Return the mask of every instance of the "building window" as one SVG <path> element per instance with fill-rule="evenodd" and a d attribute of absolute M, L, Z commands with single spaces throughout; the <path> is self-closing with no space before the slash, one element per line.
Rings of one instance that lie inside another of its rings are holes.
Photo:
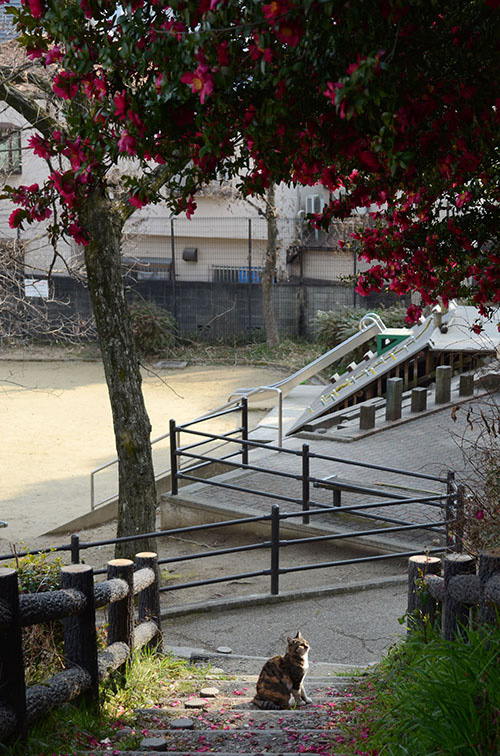
<path fill-rule="evenodd" d="M 22 170 L 21 147 L 21 133 L 20 129 L 12 124 L 0 123 L 0 172 L 4 174 L 20 174 Z"/>

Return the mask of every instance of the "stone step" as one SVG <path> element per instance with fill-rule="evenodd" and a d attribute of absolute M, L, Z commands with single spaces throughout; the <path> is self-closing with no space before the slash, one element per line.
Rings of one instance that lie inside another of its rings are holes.
<path fill-rule="evenodd" d="M 252 727 L 271 729 L 287 727 L 299 727 L 320 728 L 329 725 L 337 715 L 337 711 L 341 712 L 345 700 L 333 698 L 327 703 L 287 710 L 261 710 L 249 705 L 248 709 L 226 708 L 198 712 L 192 712 L 161 709 L 138 710 L 141 723 L 141 728 L 157 730 L 161 729 L 212 730 L 223 728 L 228 730 L 253 728 Z"/>
<path fill-rule="evenodd" d="M 299 745 L 318 748 L 320 746 L 329 747 L 334 743 L 339 731 L 333 723 L 328 727 L 317 729 L 310 727 L 290 727 L 283 724 L 275 729 L 245 728 L 238 730 L 169 731 L 149 731 L 142 741 L 140 746 L 142 750 L 153 750 L 175 752 L 183 751 L 192 752 L 208 752 L 231 751 L 236 753 L 251 751 L 255 753 L 281 753 L 298 749 Z"/>
<path fill-rule="evenodd" d="M 196 756 L 192 751 L 176 751 L 154 750 L 129 750 L 125 751 L 113 750 L 111 753 L 115 756 Z M 217 751 L 211 753 L 217 753 L 217 756 L 263 756 L 257 751 L 249 750 L 247 751 Z M 96 756 L 96 751 L 76 751 L 71 756 Z M 291 750 L 289 751 L 279 751 L 280 756 L 297 756 L 298 750 Z"/>

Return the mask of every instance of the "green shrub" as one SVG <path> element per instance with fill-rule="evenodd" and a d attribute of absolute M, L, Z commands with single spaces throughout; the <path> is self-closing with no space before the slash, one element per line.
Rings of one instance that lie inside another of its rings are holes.
<path fill-rule="evenodd" d="M 61 622 L 54 621 L 41 624 L 36 624 L 23 628 L 23 651 L 24 655 L 26 683 L 29 685 L 41 682 L 62 669 L 63 665 L 63 636 Z M 37 593 L 58 590 L 60 586 L 60 569 L 63 563 L 61 557 L 54 557 L 52 553 L 44 554 L 29 554 L 25 557 L 17 558 L 7 566 L 17 569 L 19 589 L 20 594 Z"/>
<path fill-rule="evenodd" d="M 163 354 L 174 347 L 177 339 L 176 332 L 176 322 L 172 314 L 150 302 L 135 300 L 129 306 L 135 345 L 140 355 L 154 355 Z"/>
<path fill-rule="evenodd" d="M 383 756 L 443 756 L 447 754 L 461 756 L 492 756 L 500 753 L 500 675 L 498 661 L 498 649 L 500 645 L 500 627 L 487 626 L 479 630 L 469 630 L 465 640 L 446 641 L 436 629 L 429 637 L 416 632 L 392 651 L 384 662 L 380 664 L 365 686 L 366 699 L 362 703 L 360 698 L 353 707 L 353 714 L 357 722 L 353 752 Z"/>

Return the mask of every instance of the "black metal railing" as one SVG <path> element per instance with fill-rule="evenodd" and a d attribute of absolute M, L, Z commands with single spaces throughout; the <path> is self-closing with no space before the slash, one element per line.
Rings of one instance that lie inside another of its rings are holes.
<path fill-rule="evenodd" d="M 234 431 L 231 439 L 234 444 L 241 447 L 241 456 L 237 450 L 223 457 L 215 457 L 199 450 L 202 444 L 224 440 L 228 434 L 222 436 L 193 427 L 198 421 L 178 426 L 173 419 L 170 423 L 171 495 L 178 495 L 180 481 L 190 482 L 251 495 L 255 498 L 296 505 L 301 508 L 303 524 L 310 524 L 310 508 L 328 510 L 335 514 L 350 512 L 362 517 L 412 530 L 418 527 L 417 523 L 382 513 L 377 515 L 372 511 L 377 506 L 388 507 L 392 505 L 413 504 L 442 508 L 445 512 L 444 520 L 454 520 L 458 489 L 455 483 L 453 471 L 449 471 L 445 477 L 378 464 L 358 461 L 310 451 L 309 445 L 304 443 L 300 450 L 249 440 L 248 435 L 247 403 L 245 399 L 240 406 L 232 410 L 242 412 L 242 424 L 239 430 L 246 429 L 239 439 Z M 331 466 L 345 466 L 396 475 L 415 480 L 426 480 L 438 483 L 444 488 L 443 492 L 431 492 L 426 496 L 417 496 L 412 483 L 404 487 L 410 495 L 374 488 L 359 481 L 351 481 L 328 475 L 311 475 L 311 465 L 312 461 L 319 461 Z M 200 467 L 222 461 L 229 469 L 270 475 L 273 484 L 266 490 L 251 486 L 251 475 L 247 476 L 249 485 L 219 477 L 200 479 L 195 473 Z M 341 491 L 390 500 L 379 504 L 360 504 L 346 508 L 341 506 Z M 275 452 L 272 467 L 249 463 L 249 451 L 266 449 L 266 454 Z M 311 488 L 324 488 L 332 490 L 335 509 L 311 497 Z M 300 459 L 300 472 L 291 472 L 284 470 L 280 460 L 287 455 Z M 297 481 L 296 495 L 290 495 L 290 491 L 279 491 L 279 480 Z M 460 547 L 450 529 L 446 533 L 447 547 Z M 179 443 L 182 433 L 197 437 L 198 441 L 183 445 Z M 421 523 L 420 528 L 435 529 L 434 525 Z M 192 461 L 191 465 L 182 464 L 181 460 Z"/>
<path fill-rule="evenodd" d="M 305 564 L 295 564 L 285 567 L 280 566 L 281 549 L 306 544 L 340 540 L 373 535 L 381 532 L 377 527 L 360 531 L 329 534 L 289 539 L 281 539 L 281 525 L 283 521 L 301 517 L 302 512 L 280 512 L 279 505 L 273 504 L 269 514 L 240 518 L 205 524 L 188 526 L 118 538 L 95 541 L 81 541 L 78 534 L 73 534 L 70 543 L 57 546 L 18 553 L 16 557 L 21 558 L 30 554 L 38 554 L 54 552 L 70 552 L 72 563 L 80 563 L 82 551 L 103 546 L 136 541 L 147 538 L 158 539 L 190 533 L 257 523 L 270 522 L 270 539 L 262 542 L 210 550 L 191 554 L 158 559 L 158 565 L 169 564 L 264 549 L 270 550 L 270 562 L 268 568 L 160 587 L 160 592 L 169 592 L 219 583 L 256 577 L 266 576 L 270 577 L 270 594 L 279 595 L 279 579 L 281 575 L 316 569 L 322 570 L 339 566 L 391 559 L 396 559 L 421 554 L 422 548 L 417 545 L 414 550 L 401 551 Z M 432 529 L 443 526 L 443 520 L 423 524 L 399 525 L 383 529 L 385 533 L 396 533 L 404 530 L 420 528 Z M 335 507 L 308 510 L 309 516 L 314 517 L 329 511 L 339 511 Z M 429 548 L 427 553 L 441 553 L 445 551 L 445 545 Z M 393 502 L 368 503 L 364 506 L 386 506 Z M 94 575 L 106 574 L 106 567 L 94 569 Z M 12 554 L 0 555 L 0 561 L 11 560 Z M 352 507 L 344 507 L 348 512 Z"/>
<path fill-rule="evenodd" d="M 428 554 L 449 551 L 461 551 L 461 527 L 463 503 L 463 487 L 456 484 L 453 470 L 443 477 L 311 452 L 307 443 L 297 450 L 251 441 L 248 437 L 247 405 L 245 399 L 235 408 L 221 410 L 221 414 L 237 411 L 242 413 L 241 426 L 234 431 L 221 435 L 194 430 L 192 426 L 207 419 L 202 418 L 182 426 L 171 423 L 172 493 L 177 493 L 180 479 L 254 495 L 272 501 L 268 512 L 257 515 L 97 541 L 82 541 L 78 534 L 72 534 L 70 543 L 16 554 L 18 558 L 31 554 L 69 552 L 73 563 L 80 563 L 82 551 L 98 547 L 147 539 L 159 539 L 216 529 L 269 522 L 269 539 L 262 542 L 209 550 L 197 553 L 159 559 L 157 564 L 170 564 L 257 550 L 269 550 L 269 566 L 262 569 L 160 587 L 160 592 L 168 592 L 254 577 L 270 577 L 270 594 L 279 595 L 280 575 L 309 570 L 321 570 L 353 564 L 421 555 L 422 545 L 415 542 L 415 549 L 397 550 L 387 553 L 379 553 L 384 549 L 374 547 L 371 555 L 304 564 L 294 563 L 285 567 L 280 565 L 281 549 L 316 543 L 358 539 L 383 534 L 384 538 L 393 534 L 418 530 L 435 532 L 442 535 L 442 544 L 426 550 Z M 378 490 L 361 483 L 310 475 L 312 460 L 363 468 L 440 483 L 444 490 L 417 496 Z M 200 467 L 212 462 L 222 462 L 235 469 L 268 474 L 278 479 L 300 484 L 297 496 L 253 488 L 217 479 L 201 479 L 192 474 Z M 354 514 L 374 521 L 374 527 L 288 539 L 281 538 L 282 522 L 299 519 L 308 524 L 311 518 Z M 424 522 L 412 522 L 387 514 L 385 510 L 403 504 L 430 507 L 440 515 Z M 353 491 L 366 497 L 362 503 L 343 505 L 337 495 L 332 506 L 311 499 L 311 487 L 332 488 L 334 493 Z M 218 442 L 230 440 L 240 447 L 224 456 L 217 457 L 192 451 L 204 445 L 207 439 Z M 249 464 L 250 450 L 264 449 L 278 453 L 272 469 L 259 464 Z M 300 458 L 300 473 L 293 473 L 276 467 L 283 454 Z M 202 438 L 188 446 L 180 446 L 176 440 L 182 431 Z M 181 468 L 179 462 L 182 455 L 197 461 L 190 469 Z M 276 501 L 297 507 L 297 511 L 281 511 Z M 0 563 L 13 558 L 12 554 L 0 555 Z M 106 568 L 93 570 L 95 575 L 105 574 Z"/>

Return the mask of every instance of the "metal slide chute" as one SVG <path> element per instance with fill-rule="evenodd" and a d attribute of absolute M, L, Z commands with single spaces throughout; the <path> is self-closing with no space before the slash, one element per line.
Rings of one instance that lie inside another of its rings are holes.
<path fill-rule="evenodd" d="M 276 401 L 277 397 L 277 389 L 284 396 L 297 386 L 308 381 L 330 365 L 346 356 L 359 346 L 386 330 L 383 321 L 376 313 L 367 313 L 361 320 L 359 325 L 360 331 L 323 354 L 316 359 L 294 373 L 268 386 L 248 388 L 239 388 L 229 396 L 228 403 L 238 398 L 247 397 L 249 402 Z"/>

